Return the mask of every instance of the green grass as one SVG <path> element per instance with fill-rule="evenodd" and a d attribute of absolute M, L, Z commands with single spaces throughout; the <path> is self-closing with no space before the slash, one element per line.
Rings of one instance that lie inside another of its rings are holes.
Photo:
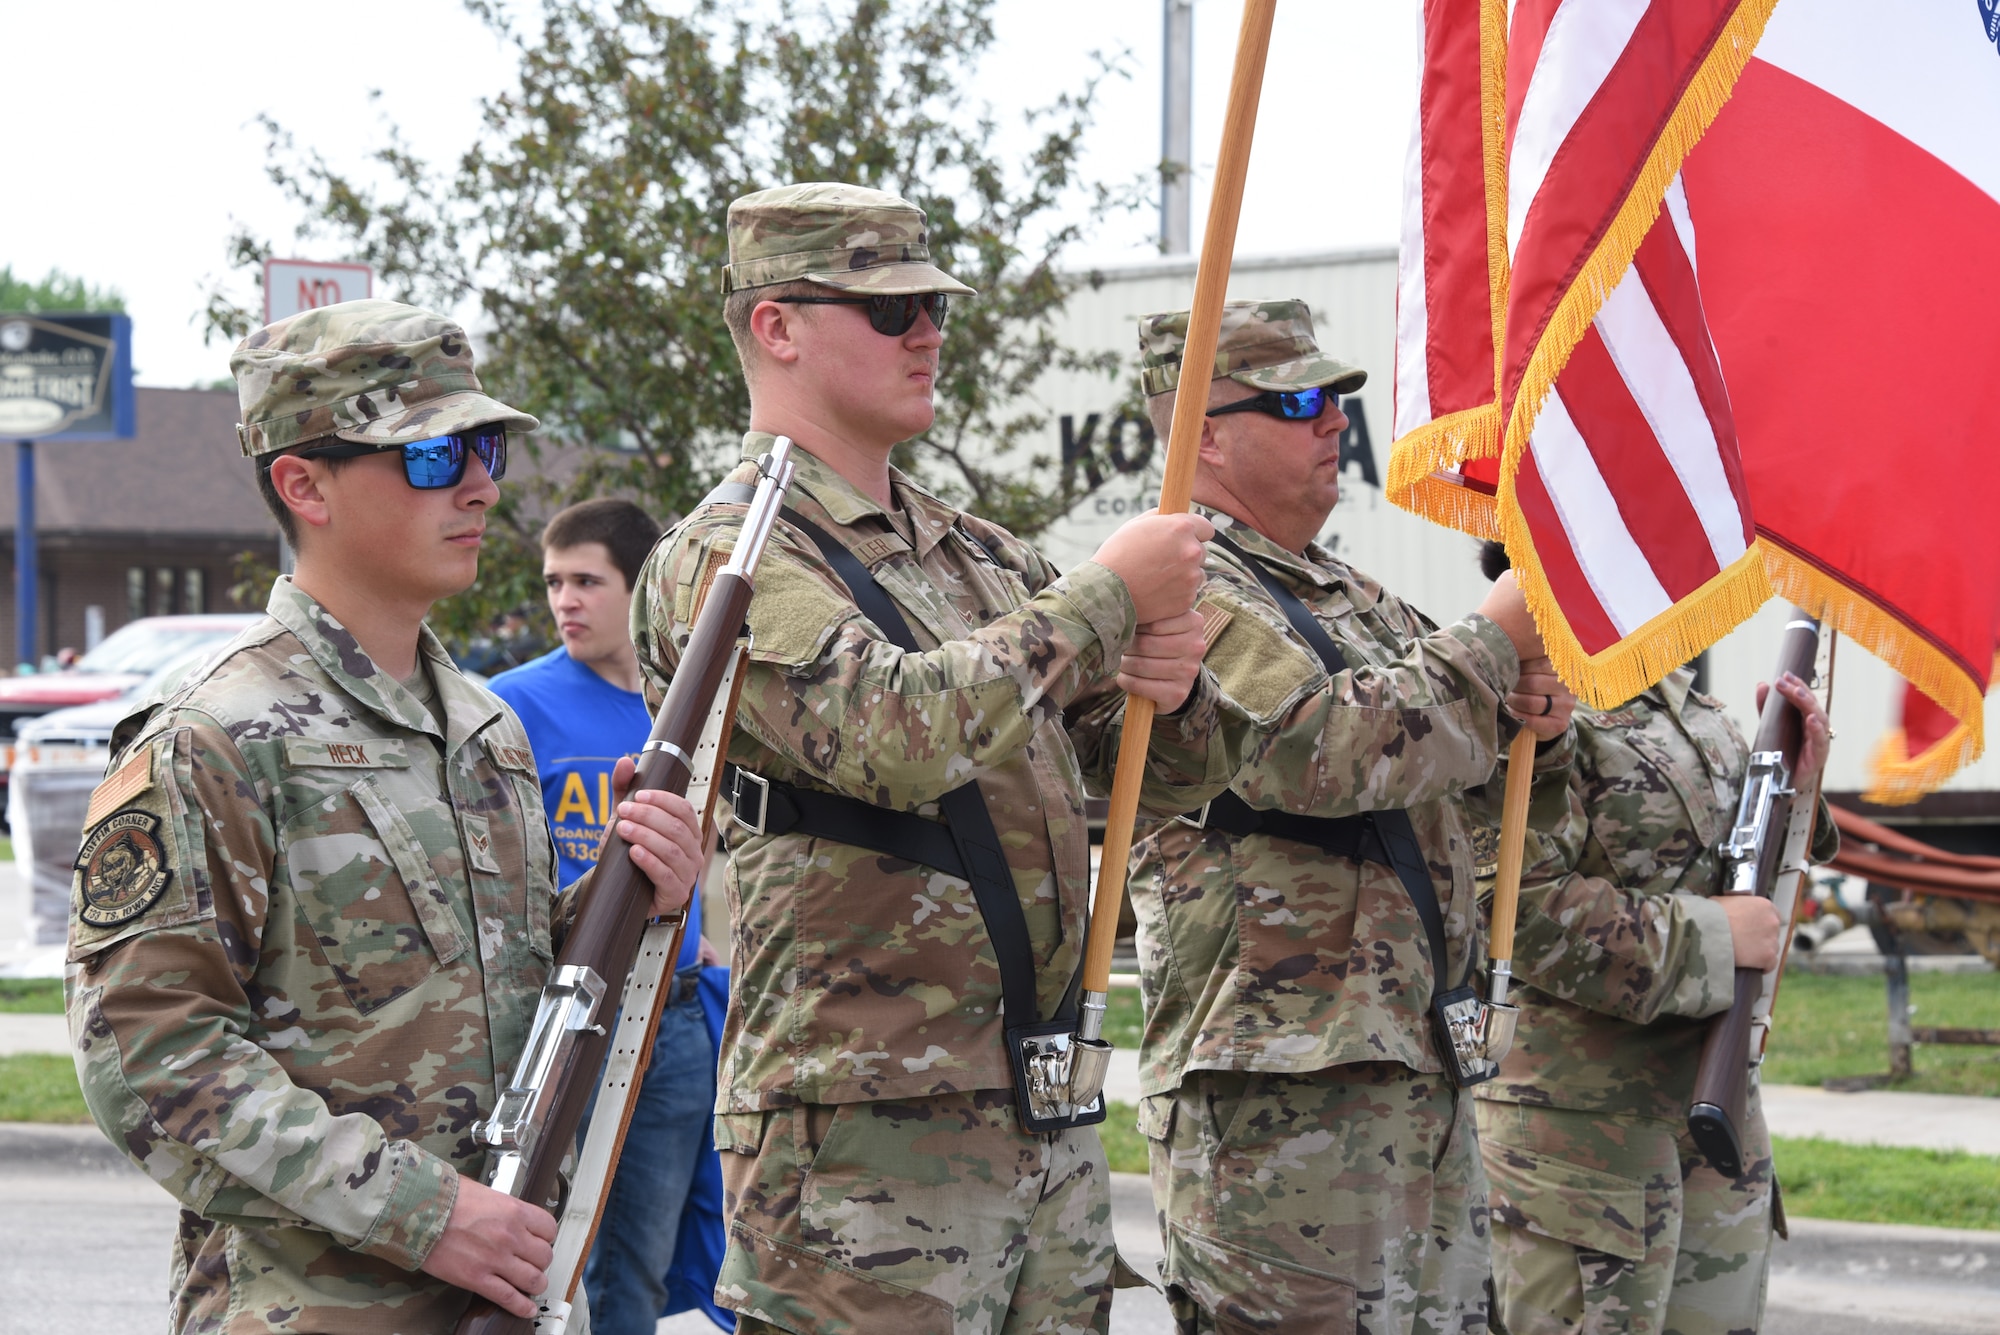
<path fill-rule="evenodd" d="M 0 836 L 0 861 L 13 861 L 13 854 L 10 837 Z"/>
<path fill-rule="evenodd" d="M 78 1086 L 72 1061 L 67 1055 L 36 1055 L 0 1056 L 0 1122 L 83 1123 L 90 1120 Z"/>
<path fill-rule="evenodd" d="M 1143 1016 L 1140 991 L 1133 987 L 1113 987 L 1107 995 L 1107 1003 L 1104 1038 L 1114 1046 L 1123 1049 L 1134 1050 L 1138 1048 L 1142 1032 Z"/>
<path fill-rule="evenodd" d="M 1774 1138 L 1774 1156 L 1786 1213 L 1797 1216 L 1981 1230 L 2000 1230 L 2000 1158 L 1949 1151 L 1850 1145 L 1822 1139 Z"/>
<path fill-rule="evenodd" d="M 1108 1105 L 1106 1120 L 1098 1127 L 1110 1167 L 1113 1172 L 1145 1173 L 1149 1171 L 1147 1142 L 1136 1126 L 1136 1109 L 1132 1104 L 1113 1102 Z"/>
<path fill-rule="evenodd" d="M 1788 971 L 1781 984 L 1775 1014 L 1775 1025 L 1763 1074 L 1766 1083 L 1817 1085 L 1832 1077 L 1886 1073 L 1888 1069 L 1885 986 L 1881 976 L 1827 976 Z M 2000 1029 L 2000 978 L 1992 974 L 1911 973 L 1912 1025 Z M 1885 1087 L 1911 1092 L 2000 1096 L 2000 1048 L 1919 1045 L 1913 1050 L 1913 1076 Z"/>
<path fill-rule="evenodd" d="M 0 1013 L 21 1013 L 60 1014 L 64 1012 L 62 979 L 0 979 Z"/>

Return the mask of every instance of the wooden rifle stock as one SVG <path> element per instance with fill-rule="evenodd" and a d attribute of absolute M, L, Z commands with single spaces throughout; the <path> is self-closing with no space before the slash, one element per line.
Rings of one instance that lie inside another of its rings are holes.
<path fill-rule="evenodd" d="M 496 1180 L 505 1171 L 496 1164 L 494 1186 L 561 1216 L 565 1191 L 559 1171 L 570 1152 L 610 1046 L 616 998 L 635 962 L 650 911 L 654 887 L 634 863 L 614 820 L 608 828 L 591 881 L 583 893 L 550 976 L 553 987 L 565 977 L 565 968 L 590 969 L 603 984 L 590 1024 L 571 1028 L 576 1040 L 546 1079 L 555 1091 L 520 1155 L 520 1165 L 511 1182 Z M 740 535 L 736 559 L 714 576 L 637 766 L 631 793 L 654 789 L 684 796 L 694 776 L 693 760 L 709 714 L 737 651 L 754 591 L 751 578 L 769 520 L 762 533 Z M 456 1327 L 456 1335 L 531 1335 L 537 1319 L 518 1317 L 476 1295 Z M 766 478 L 777 480 L 777 498 L 765 509 L 774 517 L 791 473 L 788 439 L 782 438 L 767 461 Z"/>
<path fill-rule="evenodd" d="M 1730 880 L 1722 893 L 1771 896 L 1783 859 L 1793 800 L 1792 782 L 1803 742 L 1803 715 L 1775 689 L 1775 676 L 1762 710 L 1742 800 L 1725 849 Z M 1750 1048 L 1755 1009 L 1763 991 L 1764 971 L 1737 967 L 1731 1008 L 1708 1021 L 1686 1122 L 1697 1148 L 1727 1176 L 1740 1177 L 1744 1169 L 1743 1141 L 1752 1059 Z M 1819 626 L 1796 607 L 1783 637 L 1777 671 L 1810 683 L 1817 653 Z M 1771 776 L 1769 796 L 1760 802 L 1757 790 L 1766 783 L 1758 757 L 1781 756 L 1782 772 Z"/>

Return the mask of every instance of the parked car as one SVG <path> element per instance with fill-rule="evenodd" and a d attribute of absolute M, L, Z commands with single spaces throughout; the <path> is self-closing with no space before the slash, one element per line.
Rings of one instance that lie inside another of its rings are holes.
<path fill-rule="evenodd" d="M 256 614 L 209 614 L 205 615 L 148 617 L 133 621 L 112 633 L 68 670 L 17 677 L 0 677 L 0 803 L 4 803 L 6 776 L 14 766 L 14 740 L 28 721 L 58 709 L 120 698 L 144 683 L 151 674 L 200 650 L 216 648 L 261 618 Z"/>
<path fill-rule="evenodd" d="M 34 943 L 39 946 L 58 945 L 65 935 L 71 869 L 81 841 L 89 798 L 106 770 L 112 733 L 119 720 L 144 697 L 167 694 L 189 672 L 221 648 L 220 640 L 185 646 L 176 656 L 115 697 L 52 711 L 20 722 L 8 769 L 7 809 L 17 870 L 29 889 L 29 909 Z"/>

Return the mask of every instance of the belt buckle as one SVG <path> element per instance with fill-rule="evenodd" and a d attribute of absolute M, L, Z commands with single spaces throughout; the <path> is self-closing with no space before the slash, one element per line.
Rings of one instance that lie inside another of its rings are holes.
<path fill-rule="evenodd" d="M 766 830 L 769 802 L 769 781 L 762 776 L 738 766 L 730 795 L 733 822 L 752 836 L 763 835 Z M 756 784 L 759 790 L 759 803 L 757 817 L 754 824 L 743 817 L 743 787 L 745 779 Z"/>
<path fill-rule="evenodd" d="M 1172 819 L 1198 830 L 1206 830 L 1206 823 L 1212 803 L 1204 803 L 1195 813 L 1177 813 Z"/>

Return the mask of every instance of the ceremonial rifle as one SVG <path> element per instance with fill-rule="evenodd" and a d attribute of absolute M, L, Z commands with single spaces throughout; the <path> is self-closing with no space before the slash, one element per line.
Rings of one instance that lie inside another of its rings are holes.
<path fill-rule="evenodd" d="M 1792 786 L 1804 740 L 1804 716 L 1774 686 L 1765 699 L 1734 824 L 1721 847 L 1727 880 L 1722 894 L 1773 897 L 1787 868 L 1802 867 L 1810 844 L 1817 793 L 1817 776 L 1810 776 L 1805 793 Z M 1709 1020 L 1686 1122 L 1697 1148 L 1728 1177 L 1740 1177 L 1744 1169 L 1743 1134 L 1752 1069 L 1762 1058 L 1763 1025 L 1757 1012 L 1769 1006 L 1765 971 L 1739 967 L 1735 972 L 1732 1007 Z M 1819 624 L 1796 607 L 1782 639 L 1777 672 L 1811 682 L 1819 643 Z M 1795 799 L 1806 797 L 1803 819 L 1794 819 Z"/>
<path fill-rule="evenodd" d="M 636 867 L 613 822 L 542 996 L 521 1057 L 478 1136 L 491 1155 L 488 1185 L 557 1214 L 559 1231 L 538 1318 L 519 1318 L 477 1297 L 457 1326 L 457 1335 L 560 1335 L 568 1324 L 577 1285 L 641 1082 L 665 989 L 660 985 L 680 952 L 687 912 L 647 928 L 653 886 Z M 714 776 L 726 747 L 747 654 L 746 621 L 755 571 L 792 477 L 791 440 L 783 437 L 759 461 L 760 479 L 732 554 L 705 596 L 633 780 L 632 791 L 659 790 L 688 796 L 702 813 L 702 848 L 710 847 Z M 594 1088 L 602 1086 L 591 1131 L 569 1182 L 561 1173 Z M 612 1061 L 610 982 L 628 980 Z"/>

